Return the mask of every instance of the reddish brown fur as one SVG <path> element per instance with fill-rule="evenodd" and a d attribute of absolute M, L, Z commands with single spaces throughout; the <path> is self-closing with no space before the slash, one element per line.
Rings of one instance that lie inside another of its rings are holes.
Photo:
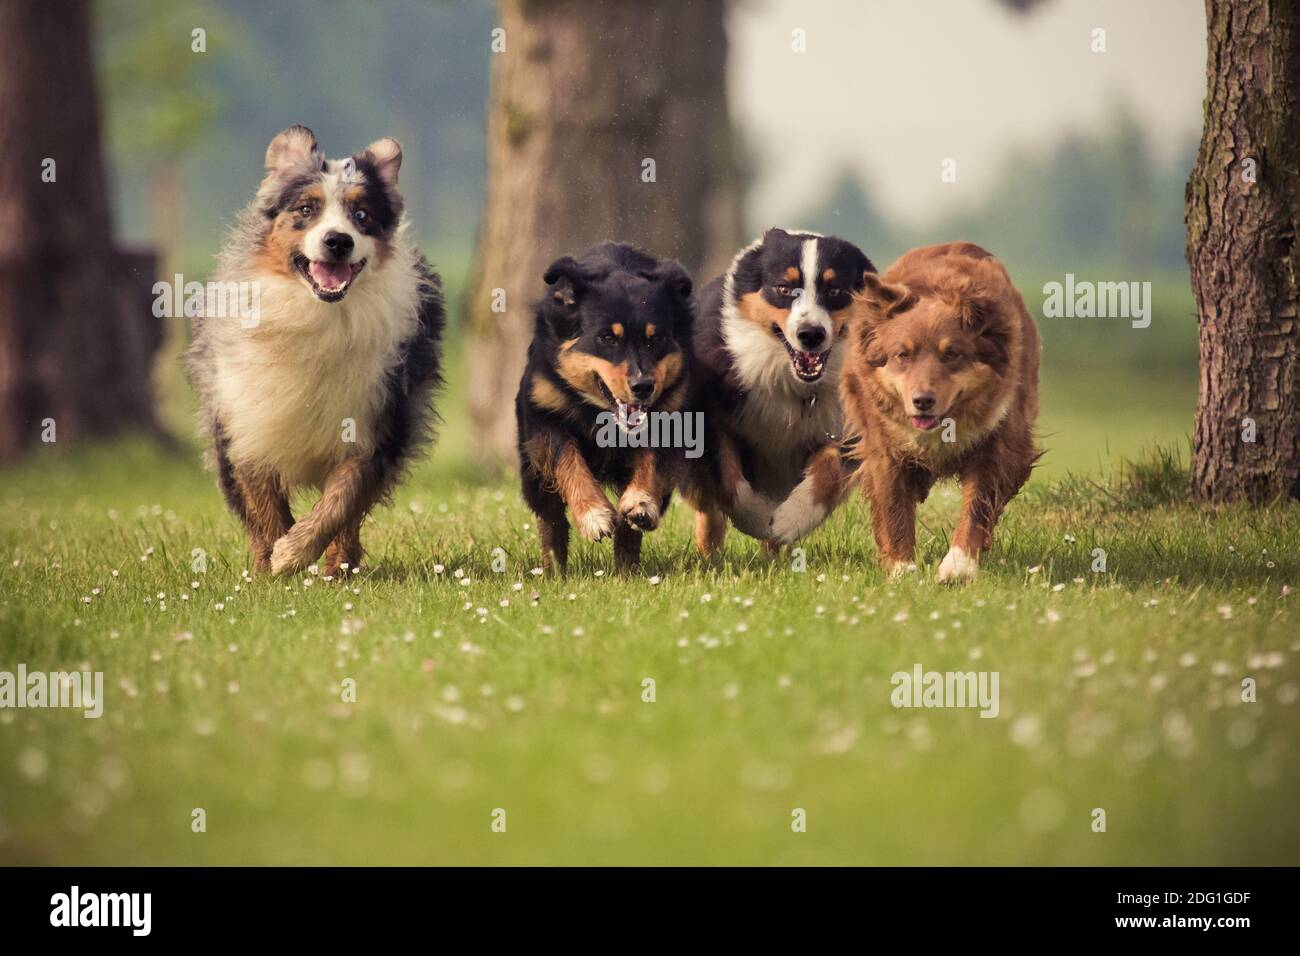
<path fill-rule="evenodd" d="M 235 467 L 234 479 L 242 504 L 255 571 L 269 571 L 271 551 L 276 540 L 287 532 L 294 523 L 287 495 L 275 476 L 243 467 Z"/>
<path fill-rule="evenodd" d="M 879 277 L 867 275 L 865 291 L 855 299 L 848 334 L 850 349 L 841 379 L 841 397 L 848 433 L 859 438 L 853 454 L 860 462 L 856 476 L 871 504 L 874 534 L 881 559 L 896 566 L 915 560 L 915 509 L 938 477 L 957 476 L 963 486 L 963 512 L 951 542 L 973 560 L 990 547 L 994 528 L 1003 508 L 1025 482 L 1037 457 L 1032 428 L 1037 415 L 1038 335 L 1031 316 L 1001 263 L 982 248 L 969 243 L 954 243 L 911 250 Z M 913 427 L 911 398 L 921 391 L 934 395 L 936 415 L 952 421 L 955 442 L 942 442 L 943 427 L 924 431 Z"/>

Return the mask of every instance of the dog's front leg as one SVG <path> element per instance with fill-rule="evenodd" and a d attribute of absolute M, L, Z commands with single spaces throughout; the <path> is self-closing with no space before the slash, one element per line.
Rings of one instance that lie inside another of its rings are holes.
<path fill-rule="evenodd" d="M 963 498 L 962 513 L 952 539 L 951 547 L 940 564 L 935 579 L 941 583 L 955 583 L 972 580 L 978 575 L 980 555 L 991 546 L 994 527 L 1009 495 L 1004 495 L 995 472 L 986 466 L 971 464 L 962 472 L 961 479 Z"/>
<path fill-rule="evenodd" d="M 755 490 L 744 476 L 739 454 L 732 439 L 724 435 L 720 449 L 720 479 L 725 513 L 739 530 L 752 537 L 763 539 L 767 536 L 775 504 L 769 499 Z"/>
<path fill-rule="evenodd" d="M 272 549 L 276 541 L 292 527 L 294 522 L 286 493 L 277 478 L 271 474 L 240 467 L 232 469 L 233 490 L 238 495 L 239 513 L 245 525 L 256 571 L 261 572 L 270 569 Z"/>
<path fill-rule="evenodd" d="M 769 540 L 778 545 L 792 544 L 819 527 L 843 498 L 847 485 L 839 447 L 827 444 L 813 452 L 807 459 L 802 479 L 774 512 L 770 521 Z"/>
<path fill-rule="evenodd" d="M 554 479 L 556 487 L 570 510 L 579 533 L 591 541 L 598 541 L 613 534 L 616 521 L 616 515 L 603 490 L 577 447 L 570 442 L 565 444 L 556 459 L 554 467 Z"/>
<path fill-rule="evenodd" d="M 377 486 L 377 472 L 373 462 L 351 459 L 337 466 L 326 479 L 321 496 L 310 512 L 275 542 L 271 555 L 271 571 L 276 575 L 298 573 L 306 568 L 321 555 L 325 548 L 344 528 L 364 514 L 372 502 Z"/>
<path fill-rule="evenodd" d="M 915 518 L 916 496 L 914 487 L 901 467 L 894 465 L 867 475 L 863 490 L 869 499 L 875 540 L 879 557 L 887 572 L 893 577 L 915 567 Z"/>
<path fill-rule="evenodd" d="M 640 531 L 652 531 L 657 527 L 661 518 L 661 505 L 670 493 L 674 483 L 666 468 L 661 467 L 654 449 L 639 449 L 634 454 L 632 475 L 619 500 L 618 509 L 619 518 L 630 527 Z"/>

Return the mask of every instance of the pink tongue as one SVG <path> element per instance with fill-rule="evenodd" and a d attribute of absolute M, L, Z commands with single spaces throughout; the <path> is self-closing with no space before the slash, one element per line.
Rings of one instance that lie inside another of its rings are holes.
<path fill-rule="evenodd" d="M 350 263 L 333 263 L 311 262 L 309 271 L 314 281 L 323 288 L 332 290 L 340 288 L 350 280 L 352 273 Z"/>

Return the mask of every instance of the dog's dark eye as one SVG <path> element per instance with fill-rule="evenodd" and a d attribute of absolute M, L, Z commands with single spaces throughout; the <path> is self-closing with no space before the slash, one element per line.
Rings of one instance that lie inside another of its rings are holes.
<path fill-rule="evenodd" d="M 353 212 L 353 218 L 358 222 L 363 222 L 369 217 L 365 209 L 358 209 Z"/>
<path fill-rule="evenodd" d="M 946 362 L 955 362 L 961 357 L 961 353 L 957 350 L 951 348 L 944 351 L 941 358 Z"/>
<path fill-rule="evenodd" d="M 895 354 L 895 358 L 899 360 L 905 360 L 910 357 L 908 351 L 904 350 L 900 350 Z"/>
<path fill-rule="evenodd" d="M 610 331 L 603 331 L 597 337 L 599 342 L 604 345 L 616 345 L 619 339 Z"/>
<path fill-rule="evenodd" d="M 774 287 L 777 294 L 784 297 L 788 297 L 792 295 L 792 290 L 790 286 L 783 284 L 779 284 Z"/>
<path fill-rule="evenodd" d="M 300 215 L 305 216 L 310 216 L 314 211 L 313 205 L 309 204 L 302 204 L 297 210 Z"/>
<path fill-rule="evenodd" d="M 830 298 L 836 299 L 844 295 L 844 290 L 837 287 L 834 287 L 827 289 L 827 296 Z"/>

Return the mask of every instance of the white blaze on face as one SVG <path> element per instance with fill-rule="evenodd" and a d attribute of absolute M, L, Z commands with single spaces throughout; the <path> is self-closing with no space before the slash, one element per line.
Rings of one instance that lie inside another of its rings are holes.
<path fill-rule="evenodd" d="M 785 329 L 786 338 L 796 348 L 802 348 L 797 337 L 800 330 L 812 327 L 820 327 L 824 333 L 823 345 L 819 351 L 828 350 L 833 343 L 833 326 L 829 313 L 816 300 L 816 281 L 818 273 L 818 239 L 812 238 L 804 241 L 802 245 L 800 265 L 803 283 L 799 294 L 792 305 Z"/>
<path fill-rule="evenodd" d="M 364 184 L 364 178 L 356 169 L 351 159 L 329 161 L 321 178 L 325 201 L 319 217 L 303 237 L 302 252 L 313 262 L 325 261 L 332 258 L 324 244 L 325 237 L 331 234 L 349 235 L 353 242 L 352 254 L 346 261 L 356 263 L 369 259 L 374 251 L 374 240 L 360 231 L 345 201 L 345 194 L 351 189 Z"/>

